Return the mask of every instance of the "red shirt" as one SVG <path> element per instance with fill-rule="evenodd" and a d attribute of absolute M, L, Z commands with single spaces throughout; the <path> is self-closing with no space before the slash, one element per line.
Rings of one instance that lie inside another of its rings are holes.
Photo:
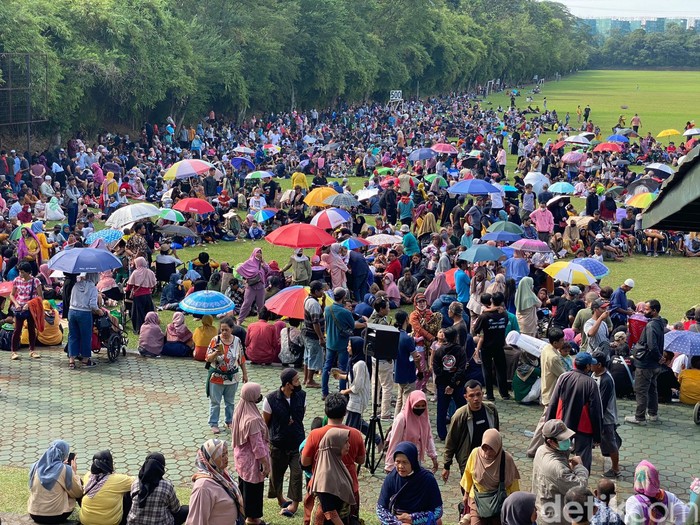
<path fill-rule="evenodd" d="M 365 449 L 363 436 L 357 429 L 349 427 L 345 425 L 325 425 L 327 426 L 312 430 L 306 439 L 306 443 L 302 452 L 302 457 L 312 457 L 315 465 L 316 456 L 320 443 L 327 431 L 333 428 L 337 428 L 350 430 L 349 439 L 350 446 L 348 454 L 343 456 L 342 460 L 349 472 L 353 482 L 353 491 L 359 492 L 359 485 L 357 475 L 357 468 L 356 459 L 365 456 Z"/>
<path fill-rule="evenodd" d="M 394 277 L 394 281 L 397 282 L 401 276 L 402 267 L 401 263 L 399 259 L 395 259 L 386 266 L 385 272 L 391 273 Z"/>

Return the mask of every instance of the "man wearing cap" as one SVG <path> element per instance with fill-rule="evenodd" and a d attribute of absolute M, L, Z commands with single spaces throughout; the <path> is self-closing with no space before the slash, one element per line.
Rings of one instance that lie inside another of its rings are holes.
<path fill-rule="evenodd" d="M 615 382 L 612 376 L 608 370 L 608 364 L 609 358 L 602 350 L 595 350 L 591 356 L 598 362 L 592 366 L 593 378 L 599 387 L 603 411 L 603 423 L 601 433 L 600 451 L 603 456 L 610 457 L 612 464 L 610 469 L 604 472 L 603 476 L 611 478 L 617 477 L 620 473 L 619 460 L 619 444 L 616 429 L 618 422 L 618 416 L 616 398 Z"/>
<path fill-rule="evenodd" d="M 565 423 L 559 419 L 553 419 L 546 422 L 542 431 L 545 441 L 538 449 L 533 462 L 532 481 L 531 491 L 535 494 L 538 513 L 537 524 L 542 525 L 569 525 L 564 514 L 564 497 L 568 490 L 575 487 L 586 487 L 588 483 L 589 471 L 583 465 L 579 456 L 570 457 L 571 445 L 571 440 L 576 433 L 567 427 Z"/>
<path fill-rule="evenodd" d="M 628 317 L 636 312 L 628 306 L 629 305 L 626 293 L 633 289 L 635 285 L 634 280 L 627 278 L 620 287 L 614 291 L 610 299 L 610 316 L 613 323 L 613 328 L 620 326 L 626 326 Z"/>
<path fill-rule="evenodd" d="M 546 420 L 560 418 L 571 429 L 576 433 L 574 444 L 576 454 L 581 456 L 582 464 L 590 471 L 592 460 L 592 448 L 594 444 L 599 444 L 601 440 L 602 418 L 602 404 L 599 389 L 595 381 L 590 376 L 591 366 L 598 363 L 588 352 L 579 352 L 575 358 L 573 370 L 565 373 L 559 378 L 550 399 Z"/>
<path fill-rule="evenodd" d="M 609 352 L 609 332 L 605 321 L 610 315 L 608 308 L 610 304 L 602 299 L 596 298 L 591 304 L 592 317 L 584 324 L 583 333 L 586 333 L 586 340 L 585 351 L 592 352 L 597 349 L 603 349 L 607 346 Z"/>
<path fill-rule="evenodd" d="M 400 230 L 402 234 L 402 244 L 404 248 L 404 252 L 409 258 L 416 254 L 420 254 L 420 247 L 416 238 L 410 231 L 410 226 L 406 224 L 403 224 Z"/>
<path fill-rule="evenodd" d="M 334 302 L 325 308 L 324 317 L 326 328 L 326 351 L 322 374 L 322 398 L 324 399 L 328 396 L 329 388 L 329 377 L 331 368 L 337 365 L 343 372 L 347 372 L 348 361 L 349 357 L 347 349 L 349 340 L 355 329 L 362 329 L 366 327 L 366 317 L 356 322 L 351 312 L 344 307 L 344 300 L 347 294 L 346 290 L 341 287 L 336 287 L 333 292 Z M 346 381 L 341 380 L 339 387 L 343 391 L 346 387 Z"/>

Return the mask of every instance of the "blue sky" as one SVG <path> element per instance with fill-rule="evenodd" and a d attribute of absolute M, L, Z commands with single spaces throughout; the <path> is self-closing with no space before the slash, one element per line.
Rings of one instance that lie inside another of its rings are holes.
<path fill-rule="evenodd" d="M 567 6 L 574 15 L 586 18 L 613 17 L 635 18 L 640 17 L 692 18 L 700 18 L 700 0 L 694 0 L 586 0 L 555 0 Z"/>

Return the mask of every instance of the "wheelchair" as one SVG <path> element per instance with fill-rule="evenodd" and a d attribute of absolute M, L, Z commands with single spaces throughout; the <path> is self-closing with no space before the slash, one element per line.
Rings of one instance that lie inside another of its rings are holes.
<path fill-rule="evenodd" d="M 647 237 L 643 230 L 637 230 L 635 234 L 636 241 L 635 252 L 646 256 L 647 251 L 646 242 Z M 659 244 L 658 254 L 671 255 L 671 240 L 669 235 L 666 231 L 661 231 L 662 238 Z"/>

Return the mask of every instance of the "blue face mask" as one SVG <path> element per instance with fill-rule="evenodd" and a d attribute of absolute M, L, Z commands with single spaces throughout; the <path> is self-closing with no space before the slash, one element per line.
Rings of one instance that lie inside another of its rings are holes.
<path fill-rule="evenodd" d="M 562 451 L 566 451 L 570 450 L 571 446 L 571 439 L 567 439 L 565 440 L 559 441 L 558 446 L 559 450 Z"/>

